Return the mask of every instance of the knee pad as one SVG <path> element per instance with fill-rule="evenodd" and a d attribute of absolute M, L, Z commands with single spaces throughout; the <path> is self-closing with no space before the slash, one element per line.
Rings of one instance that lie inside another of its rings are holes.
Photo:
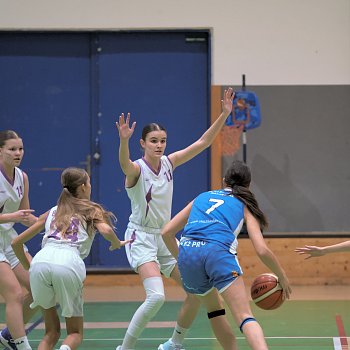
<path fill-rule="evenodd" d="M 225 315 L 226 311 L 225 313 L 225 309 L 219 309 L 221 310 L 216 310 L 208 313 L 207 316 L 208 314 L 208 319 L 210 319 L 220 316 Z"/>
<path fill-rule="evenodd" d="M 145 315 L 146 315 L 151 318 L 157 313 L 164 303 L 165 299 L 165 298 L 164 294 L 153 293 L 149 295 L 148 294 L 145 301 L 144 304 L 143 302 Z"/>
<path fill-rule="evenodd" d="M 145 316 L 150 319 L 155 316 L 155 315 L 159 310 L 164 303 L 165 299 L 164 289 L 163 282 L 161 277 L 152 277 L 144 280 L 144 286 L 146 293 L 146 299 L 143 305 L 143 311 Z"/>
<path fill-rule="evenodd" d="M 242 334 L 243 332 L 243 327 L 246 323 L 251 322 L 257 322 L 255 318 L 251 317 L 247 317 L 249 318 L 244 319 L 240 325 L 239 327 L 241 332 Z"/>

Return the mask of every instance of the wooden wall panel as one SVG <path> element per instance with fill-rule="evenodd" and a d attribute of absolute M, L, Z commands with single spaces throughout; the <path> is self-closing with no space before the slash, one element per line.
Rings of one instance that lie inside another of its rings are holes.
<path fill-rule="evenodd" d="M 335 253 L 320 257 L 305 260 L 305 256 L 299 255 L 293 251 L 297 247 L 301 247 L 305 245 L 318 245 L 320 246 L 329 245 L 345 241 L 347 238 L 318 238 L 269 238 L 265 239 L 269 247 L 275 254 L 283 266 L 292 284 L 299 285 L 341 285 L 350 284 L 350 253 Z M 238 254 L 239 260 L 244 273 L 245 279 L 249 281 L 256 277 L 259 273 L 269 272 L 256 255 L 253 247 L 249 239 L 239 239 Z"/>

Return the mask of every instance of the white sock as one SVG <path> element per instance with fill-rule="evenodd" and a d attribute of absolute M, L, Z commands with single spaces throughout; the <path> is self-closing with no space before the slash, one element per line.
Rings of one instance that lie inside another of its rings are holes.
<path fill-rule="evenodd" d="M 71 350 L 71 349 L 68 345 L 64 344 L 60 346 L 62 347 L 59 348 L 59 350 Z"/>
<path fill-rule="evenodd" d="M 164 292 L 164 287 L 163 282 L 161 277 L 151 277 L 145 279 L 143 283 L 146 294 L 146 299 L 143 304 L 139 307 L 133 316 L 126 333 L 122 345 L 122 349 L 134 349 L 137 340 L 146 326 L 149 321 L 155 316 L 163 304 L 165 299 Z"/>
<path fill-rule="evenodd" d="M 184 341 L 184 339 L 188 330 L 189 329 L 183 328 L 176 323 L 173 334 L 171 339 L 174 344 L 178 345 L 182 345 Z"/>
<path fill-rule="evenodd" d="M 14 340 L 14 342 L 18 350 L 32 350 L 32 349 L 28 341 L 27 335 Z"/>

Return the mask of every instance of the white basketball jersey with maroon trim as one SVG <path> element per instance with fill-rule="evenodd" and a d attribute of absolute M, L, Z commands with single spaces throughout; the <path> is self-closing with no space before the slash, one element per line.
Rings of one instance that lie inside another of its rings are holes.
<path fill-rule="evenodd" d="M 54 222 L 55 216 L 57 209 L 57 205 L 50 210 L 47 218 L 45 224 L 45 231 L 44 236 L 42 242 L 42 248 L 47 245 L 48 246 L 57 246 L 55 247 L 64 246 L 75 247 L 79 252 L 80 257 L 83 259 L 89 255 L 95 234 L 90 237 L 87 232 L 85 228 L 86 224 L 85 222 L 81 223 L 78 219 L 73 217 L 71 220 L 71 224 L 65 234 L 64 238 L 62 237 L 62 233 L 56 229 Z"/>
<path fill-rule="evenodd" d="M 170 221 L 171 213 L 173 190 L 173 167 L 167 156 L 162 156 L 158 172 L 154 172 L 143 158 L 136 161 L 141 169 L 140 176 L 136 184 L 130 188 L 126 188 L 127 193 L 131 201 L 131 205 L 132 213 L 129 218 L 129 222 L 146 228 L 154 229 L 159 232 L 168 221 Z"/>
<path fill-rule="evenodd" d="M 14 183 L 12 184 L 10 180 L 4 174 L 0 169 L 0 214 L 12 213 L 17 211 L 19 209 L 21 201 L 23 197 L 24 191 L 24 180 L 22 171 L 16 167 L 15 172 Z M 13 222 L 9 222 L 0 224 L 0 231 L 6 231 L 11 229 L 14 224 Z"/>

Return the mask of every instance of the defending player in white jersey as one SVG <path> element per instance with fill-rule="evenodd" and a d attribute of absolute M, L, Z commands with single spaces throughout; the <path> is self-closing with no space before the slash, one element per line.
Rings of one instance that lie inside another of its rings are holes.
<path fill-rule="evenodd" d="M 119 152 L 119 160 L 122 170 L 126 177 L 125 186 L 131 203 L 132 211 L 124 238 L 133 240 L 126 247 L 126 251 L 129 262 L 133 269 L 140 275 L 146 294 L 146 299 L 135 313 L 126 332 L 122 345 L 118 346 L 118 350 L 134 349 L 136 342 L 149 321 L 154 317 L 164 302 L 164 288 L 161 274 L 174 279 L 180 284 L 181 280 L 175 259 L 166 247 L 161 237 L 161 229 L 170 220 L 173 190 L 173 171 L 179 166 L 185 163 L 210 146 L 221 129 L 232 110 L 233 90 L 230 88 L 224 92 L 224 98 L 222 102 L 222 112 L 218 118 L 200 138 L 186 148 L 173 153 L 167 156 L 164 155 L 167 139 L 166 130 L 160 125 L 153 123 L 143 128 L 140 144 L 144 151 L 144 157 L 135 161 L 130 160 L 129 141 L 137 124 L 133 122 L 130 128 L 130 114 L 125 118 L 123 113 L 116 124 L 119 132 L 120 141 Z M 196 297 L 188 295 L 180 311 L 172 338 L 159 346 L 159 350 L 181 349 L 184 338 L 198 311 L 200 304 Z M 217 317 L 211 321 L 220 339 L 227 344 L 235 344 L 235 338 L 225 318 Z"/>
<path fill-rule="evenodd" d="M 30 209 L 29 200 L 29 184 L 28 177 L 23 171 L 18 168 L 22 160 L 24 153 L 23 142 L 16 132 L 10 130 L 0 131 L 0 294 L 4 298 L 6 306 L 6 323 L 8 327 L 2 330 L 0 334 L 0 344 L 7 348 L 13 349 L 26 350 L 31 349 L 25 332 L 24 323 L 28 322 L 33 315 L 38 310 L 32 310 L 29 306 L 32 300 L 30 292 L 29 275 L 20 263 L 12 249 L 11 241 L 18 235 L 13 227 L 15 223 L 20 223 L 26 226 L 32 226 L 38 219 L 31 213 L 35 210 Z M 22 285 L 29 292 L 23 297 Z M 27 253 L 29 260 L 31 256 Z"/>
<path fill-rule="evenodd" d="M 12 247 L 25 269 L 30 269 L 30 282 L 34 301 L 30 307 L 41 306 L 44 310 L 45 334 L 37 350 L 53 349 L 60 336 L 60 321 L 57 313 L 56 302 L 58 302 L 62 310 L 61 312 L 66 321 L 67 336 L 59 350 L 76 350 L 83 340 L 83 285 L 86 275 L 86 269 L 83 260 L 89 253 L 97 229 L 111 244 L 109 250 L 119 249 L 130 241 L 120 241 L 114 232 L 113 222 L 115 218 L 113 214 L 104 210 L 100 205 L 90 200 L 91 190 L 90 179 L 85 170 L 77 168 L 66 168 L 61 175 L 62 191 L 57 205 L 41 216 L 35 224 L 20 235 L 12 242 Z M 45 233 L 42 242 L 42 249 L 36 254 L 31 263 L 27 258 L 23 248 L 23 244 L 45 229 Z"/>

